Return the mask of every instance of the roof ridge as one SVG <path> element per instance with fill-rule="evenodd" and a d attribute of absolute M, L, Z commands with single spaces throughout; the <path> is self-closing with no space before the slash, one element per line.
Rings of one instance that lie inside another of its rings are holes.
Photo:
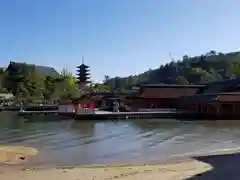
<path fill-rule="evenodd" d="M 8 65 L 12 65 L 16 64 L 15 65 L 20 67 L 25 64 L 25 65 L 30 66 L 34 66 L 37 73 L 38 73 L 44 76 L 52 76 L 56 77 L 60 75 L 59 74 L 58 72 L 54 67 L 41 65 L 31 64 L 29 64 L 25 62 L 18 62 L 10 61 L 10 64 Z"/>

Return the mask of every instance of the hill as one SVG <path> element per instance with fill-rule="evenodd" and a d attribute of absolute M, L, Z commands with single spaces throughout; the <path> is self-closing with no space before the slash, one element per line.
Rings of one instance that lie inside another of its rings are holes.
<path fill-rule="evenodd" d="M 207 53 L 198 56 L 190 57 L 186 56 L 188 55 L 183 56 L 182 60 L 173 61 L 164 65 L 161 65 L 158 69 L 150 70 L 140 74 L 121 78 L 122 77 L 118 77 L 110 78 L 107 75 L 105 79 L 105 84 L 111 85 L 114 89 L 128 89 L 134 86 L 146 84 L 154 84 L 158 83 L 171 84 L 201 84 L 224 79 L 232 78 L 236 76 L 240 75 L 240 52 L 222 53 L 218 53 L 215 51 L 211 51 Z"/>

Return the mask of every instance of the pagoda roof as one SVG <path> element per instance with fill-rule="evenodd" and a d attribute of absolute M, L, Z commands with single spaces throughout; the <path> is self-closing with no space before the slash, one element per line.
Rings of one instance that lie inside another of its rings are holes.
<path fill-rule="evenodd" d="M 77 68 L 82 68 L 82 67 L 86 68 L 90 67 L 84 64 L 80 64 L 82 65 L 77 66 Z"/>

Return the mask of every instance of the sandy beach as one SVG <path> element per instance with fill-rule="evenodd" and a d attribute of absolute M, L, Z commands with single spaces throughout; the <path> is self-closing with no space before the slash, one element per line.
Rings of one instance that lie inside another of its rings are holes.
<path fill-rule="evenodd" d="M 130 180 L 176 180 L 239 180 L 240 174 L 239 162 L 240 162 L 240 154 L 227 154 L 223 155 L 217 154 L 219 155 L 204 156 L 191 158 L 187 158 L 176 160 L 176 159 L 161 163 L 138 165 L 118 165 L 96 166 L 89 166 L 48 168 L 30 168 L 32 169 L 14 168 L 10 166 L 6 169 L 0 169 L 0 179 L 15 180 L 40 180 L 44 179 L 59 180 L 109 180 L 113 179 Z"/>
<path fill-rule="evenodd" d="M 25 147 L 1 146 L 0 149 L 1 158 L 0 164 L 8 166 L 0 166 L 0 179 L 15 180 L 40 180 L 44 179 L 59 180 L 109 180 L 113 179 L 132 180 L 160 180 L 158 179 L 168 180 L 223 180 L 227 179 L 232 180 L 239 180 L 240 174 L 239 161 L 240 163 L 240 154 L 234 151 L 220 152 L 214 155 L 209 155 L 187 158 L 189 157 L 175 157 L 164 162 L 153 163 L 151 164 L 127 165 L 101 165 L 57 167 L 51 168 L 42 167 L 27 169 L 20 165 L 27 161 L 29 157 L 36 155 L 38 151 L 36 149 Z M 23 160 L 18 158 L 23 156 L 27 158 Z M 21 166 L 13 166 L 17 164 Z"/>
<path fill-rule="evenodd" d="M 198 173 L 201 173 L 211 169 L 211 166 L 205 163 L 200 162 L 196 160 L 190 159 L 185 158 L 178 161 L 174 160 L 165 162 L 152 164 L 136 165 L 101 165 L 96 166 L 92 165 L 91 166 L 67 167 L 57 167 L 50 169 L 49 167 L 48 169 L 43 167 L 41 168 L 24 169 L 20 164 L 27 162 L 29 157 L 31 161 L 31 157 L 37 155 L 38 150 L 30 147 L 10 146 L 5 146 L 1 145 L 0 148 L 0 164 L 5 165 L 0 171 L 0 179 L 15 180 L 38 180 L 42 179 L 61 180 L 96 180 L 119 179 L 129 180 L 136 179 L 142 180 L 153 179 L 160 179 L 158 178 L 167 179 L 185 179 L 194 175 Z M 20 165 L 18 166 L 12 166 L 14 165 Z"/>
<path fill-rule="evenodd" d="M 0 164 L 20 164 L 24 162 L 28 161 L 28 157 L 34 156 L 37 155 L 38 151 L 39 150 L 30 147 L 14 146 L 12 146 L 0 145 Z"/>
<path fill-rule="evenodd" d="M 20 165 L 28 161 L 28 157 L 31 157 L 38 154 L 38 150 L 30 147 L 9 146 L 5 146 L 1 145 L 0 148 L 0 164 L 5 165 L 4 168 L 0 169 L 0 179 L 15 180 L 38 180 L 42 179 L 61 180 L 104 180 L 117 179 L 130 180 L 137 179 L 141 180 L 160 179 L 168 180 L 175 179 L 184 179 L 189 178 L 199 173 L 205 172 L 211 169 L 211 165 L 192 159 L 187 159 L 187 158 L 177 161 L 170 161 L 160 164 L 130 165 L 123 165 L 93 166 L 65 167 L 61 167 L 49 169 L 46 168 L 24 169 L 20 166 L 12 166 L 17 164 Z"/>
<path fill-rule="evenodd" d="M 167 180 L 186 179 L 191 177 L 198 173 L 202 173 L 211 169 L 211 166 L 205 163 L 200 162 L 196 160 L 189 159 L 182 162 L 161 164 L 143 165 L 136 165 L 114 166 L 107 166 L 73 167 L 64 168 L 46 169 L 26 169 L 22 170 L 12 169 L 2 170 L 0 174 L 0 179 L 15 180 L 40 180 L 44 179 L 59 180 L 108 180 L 112 179 L 133 180 L 157 180 L 162 179 Z"/>

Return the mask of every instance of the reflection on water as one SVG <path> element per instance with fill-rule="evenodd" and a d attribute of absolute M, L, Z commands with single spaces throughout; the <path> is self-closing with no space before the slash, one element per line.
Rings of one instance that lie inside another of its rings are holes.
<path fill-rule="evenodd" d="M 218 150 L 238 149 L 240 146 L 240 121 L 220 121 L 188 122 L 173 120 L 144 120 L 122 121 L 115 122 L 109 121 L 104 122 L 96 121 L 92 121 L 76 122 L 72 120 L 64 121 L 50 121 L 44 116 L 32 122 L 27 122 L 23 119 L 17 119 L 13 114 L 5 113 L 0 113 L 0 144 L 11 144 L 29 146 L 37 148 L 41 151 L 39 157 L 33 164 L 38 165 L 61 165 L 111 163 L 131 163 L 162 160 L 177 155 L 192 155 L 207 152 L 214 152 Z"/>

